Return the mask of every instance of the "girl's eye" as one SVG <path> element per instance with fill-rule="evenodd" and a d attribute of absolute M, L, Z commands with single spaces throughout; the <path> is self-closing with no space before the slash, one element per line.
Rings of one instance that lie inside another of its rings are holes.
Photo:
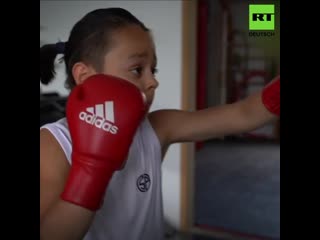
<path fill-rule="evenodd" d="M 156 68 L 152 68 L 152 74 L 154 75 L 158 73 L 158 69 Z"/>
<path fill-rule="evenodd" d="M 138 67 L 131 70 L 135 75 L 136 75 L 140 76 L 142 72 L 142 67 Z"/>

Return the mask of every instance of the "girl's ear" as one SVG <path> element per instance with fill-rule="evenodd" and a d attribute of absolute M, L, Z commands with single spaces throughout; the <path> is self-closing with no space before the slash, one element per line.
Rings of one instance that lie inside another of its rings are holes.
<path fill-rule="evenodd" d="M 82 62 L 75 63 L 72 69 L 72 74 L 75 81 L 77 85 L 83 83 L 84 80 L 93 75 L 96 74 L 96 71 L 90 66 Z"/>

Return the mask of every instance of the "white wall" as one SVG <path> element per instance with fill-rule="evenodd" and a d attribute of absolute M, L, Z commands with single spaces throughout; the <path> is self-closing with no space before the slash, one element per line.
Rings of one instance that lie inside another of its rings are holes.
<path fill-rule="evenodd" d="M 150 1 L 40 1 L 40 25 L 44 27 L 40 34 L 40 46 L 43 43 L 56 43 L 59 39 L 66 42 L 69 32 L 74 24 L 85 14 L 90 11 L 97 8 L 116 7 L 123 7 L 130 11 L 150 28 L 153 30 L 157 49 L 159 74 L 158 72 L 158 79 L 160 83 L 152 110 L 163 108 L 181 108 L 181 94 L 182 35 L 182 1 Z M 164 214 L 167 221 L 175 227 L 180 227 L 180 163 L 181 155 L 180 144 L 175 144 L 169 150 L 163 165 L 163 184 Z M 65 77 L 63 64 L 57 65 L 57 79 L 51 85 L 47 86 L 40 85 L 43 92 L 56 91 L 62 95 L 66 95 L 69 93 L 63 87 Z"/>

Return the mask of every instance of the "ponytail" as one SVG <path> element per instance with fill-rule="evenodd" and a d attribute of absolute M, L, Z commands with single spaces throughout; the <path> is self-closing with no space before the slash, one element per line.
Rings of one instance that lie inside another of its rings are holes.
<path fill-rule="evenodd" d="M 49 44 L 43 45 L 40 49 L 40 82 L 46 85 L 50 83 L 53 79 L 54 78 L 56 73 L 54 67 L 55 67 L 54 63 L 55 63 L 56 56 L 59 54 L 63 54 L 64 52 L 64 47 L 65 43 L 61 42 L 59 42 L 55 44 Z"/>

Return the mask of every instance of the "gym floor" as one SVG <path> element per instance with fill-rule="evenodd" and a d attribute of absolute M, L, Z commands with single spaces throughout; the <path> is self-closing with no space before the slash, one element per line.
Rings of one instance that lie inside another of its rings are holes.
<path fill-rule="evenodd" d="M 224 229 L 228 231 L 251 236 L 259 236 L 259 239 L 280 239 L 280 143 L 263 141 L 225 141 L 207 142 L 202 149 L 198 151 L 196 155 L 195 184 L 195 224 L 213 229 Z"/>

